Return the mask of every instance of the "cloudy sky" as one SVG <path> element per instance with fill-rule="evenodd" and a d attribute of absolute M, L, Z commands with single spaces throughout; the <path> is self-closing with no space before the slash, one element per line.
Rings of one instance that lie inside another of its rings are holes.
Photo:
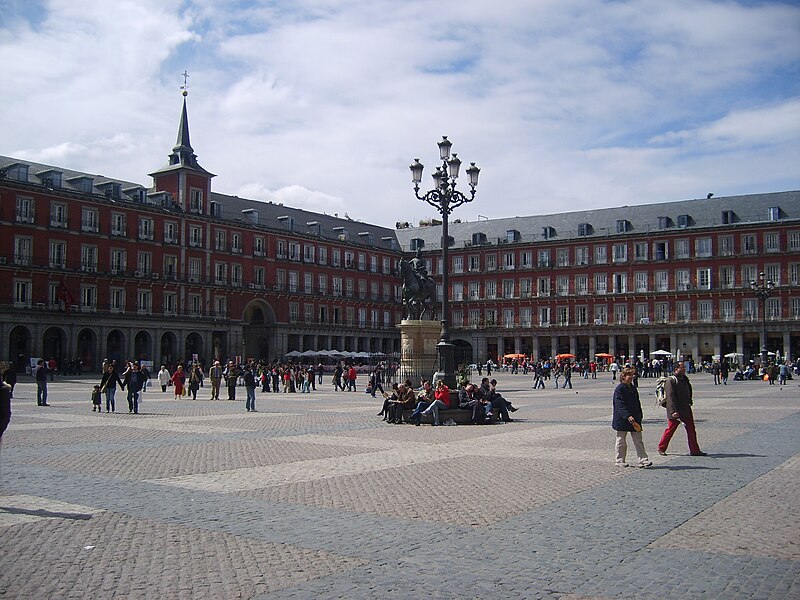
<path fill-rule="evenodd" d="M 453 215 L 468 220 L 704 197 L 800 189 L 800 5 L 796 2 L 689 0 L 403 0 L 186 0 L 174 3 L 161 0 L 0 0 L 0 61 L 3 65 L 0 154 L 151 185 L 147 174 L 164 164 L 176 138 L 184 70 L 188 72 L 191 141 L 202 166 L 216 174 L 215 191 L 285 204 L 388 226 L 435 216 L 434 209 L 414 198 L 408 166 L 416 156 L 426 165 L 425 190 L 438 160 L 437 141 L 446 134 L 465 166 L 474 160 L 482 169 L 476 200 Z"/>

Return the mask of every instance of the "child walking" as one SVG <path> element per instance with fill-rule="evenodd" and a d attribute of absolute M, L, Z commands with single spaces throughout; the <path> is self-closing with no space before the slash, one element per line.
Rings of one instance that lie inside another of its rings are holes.
<path fill-rule="evenodd" d="M 101 395 L 100 385 L 95 385 L 92 392 L 91 397 L 93 407 L 91 411 L 96 412 L 100 413 L 102 409 L 101 399 L 102 393 Z"/>

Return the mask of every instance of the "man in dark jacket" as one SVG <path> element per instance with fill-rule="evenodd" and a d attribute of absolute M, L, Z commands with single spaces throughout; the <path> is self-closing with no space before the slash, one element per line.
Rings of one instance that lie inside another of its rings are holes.
<path fill-rule="evenodd" d="M 47 367 L 43 359 L 39 359 L 34 370 L 34 375 L 37 386 L 37 406 L 50 406 L 47 402 Z"/>
<path fill-rule="evenodd" d="M 138 414 L 138 404 L 139 396 L 144 384 L 145 379 L 142 373 L 138 362 L 133 362 L 128 370 L 125 372 L 122 385 L 123 389 L 127 388 L 127 399 L 129 407 L 129 413 Z"/>
<path fill-rule="evenodd" d="M 246 394 L 246 410 L 249 412 L 257 412 L 255 406 L 257 384 L 253 370 L 253 366 L 249 364 L 246 365 L 243 373 L 243 377 Z"/>
<path fill-rule="evenodd" d="M 664 432 L 658 445 L 659 454 L 664 455 L 671 439 L 681 422 L 683 422 L 687 432 L 689 450 L 692 456 L 706 456 L 707 454 L 701 451 L 697 440 L 692 409 L 692 386 L 686 375 L 686 368 L 684 362 L 676 362 L 674 369 L 674 376 L 668 378 L 665 386 L 666 406 L 668 425 Z"/>
<path fill-rule="evenodd" d="M 627 435 L 630 433 L 637 455 L 638 467 L 648 467 L 653 464 L 649 459 L 645 449 L 642 437 L 642 424 L 643 413 L 637 388 L 633 386 L 633 379 L 637 370 L 633 367 L 626 367 L 620 373 L 620 383 L 616 386 L 613 396 L 613 405 L 612 428 L 616 431 L 615 458 L 615 464 L 619 467 L 627 467 L 626 457 L 627 449 Z"/>

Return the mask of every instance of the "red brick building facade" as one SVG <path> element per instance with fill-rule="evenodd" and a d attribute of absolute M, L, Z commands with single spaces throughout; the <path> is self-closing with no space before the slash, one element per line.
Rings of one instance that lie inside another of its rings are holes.
<path fill-rule="evenodd" d="M 191 146 L 185 100 L 176 141 L 167 165 L 151 173 L 152 187 L 0 156 L 0 358 L 25 366 L 32 357 L 81 360 L 87 370 L 97 370 L 103 358 L 134 358 L 162 363 L 241 356 L 274 359 L 292 351 L 332 349 L 373 353 L 398 353 L 400 342 L 396 325 L 403 317 L 395 268 L 402 253 L 422 248 L 434 278 L 440 274 L 441 227 L 393 229 L 213 192 L 212 174 L 200 166 Z M 768 349 L 785 357 L 800 356 L 800 192 L 780 192 L 465 223 L 450 223 L 450 325 L 458 362 L 473 362 L 516 352 L 539 358 L 569 351 L 581 359 L 601 352 L 630 356 L 662 349 L 697 359 L 736 352 L 749 359 L 761 351 L 761 317 L 766 319 Z M 748 285 L 762 271 L 777 285 L 763 307 Z"/>

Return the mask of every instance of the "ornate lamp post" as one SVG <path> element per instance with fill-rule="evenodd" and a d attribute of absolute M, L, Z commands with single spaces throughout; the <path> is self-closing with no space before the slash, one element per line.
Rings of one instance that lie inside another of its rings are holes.
<path fill-rule="evenodd" d="M 459 175 L 461 161 L 455 153 L 451 154 L 451 142 L 444 136 L 438 144 L 442 164 L 432 176 L 434 180 L 434 188 L 420 195 L 420 184 L 424 167 L 416 157 L 410 167 L 416 197 L 434 207 L 442 216 L 442 267 L 441 337 L 437 347 L 438 371 L 435 377 L 444 379 L 447 386 L 452 390 L 456 389 L 455 367 L 453 353 L 453 347 L 450 342 L 449 325 L 449 304 L 448 265 L 449 235 L 448 226 L 449 216 L 454 209 L 474 199 L 480 170 L 473 162 L 466 172 L 469 177 L 470 194 L 469 198 L 456 189 L 456 181 Z"/>
<path fill-rule="evenodd" d="M 774 282 L 770 280 L 765 279 L 765 274 L 763 271 L 758 274 L 758 281 L 754 280 L 750 281 L 750 287 L 754 294 L 761 302 L 761 337 L 762 341 L 761 356 L 761 364 L 762 368 L 766 366 L 767 362 L 767 355 L 766 318 L 766 300 L 771 297 L 774 286 Z"/>

